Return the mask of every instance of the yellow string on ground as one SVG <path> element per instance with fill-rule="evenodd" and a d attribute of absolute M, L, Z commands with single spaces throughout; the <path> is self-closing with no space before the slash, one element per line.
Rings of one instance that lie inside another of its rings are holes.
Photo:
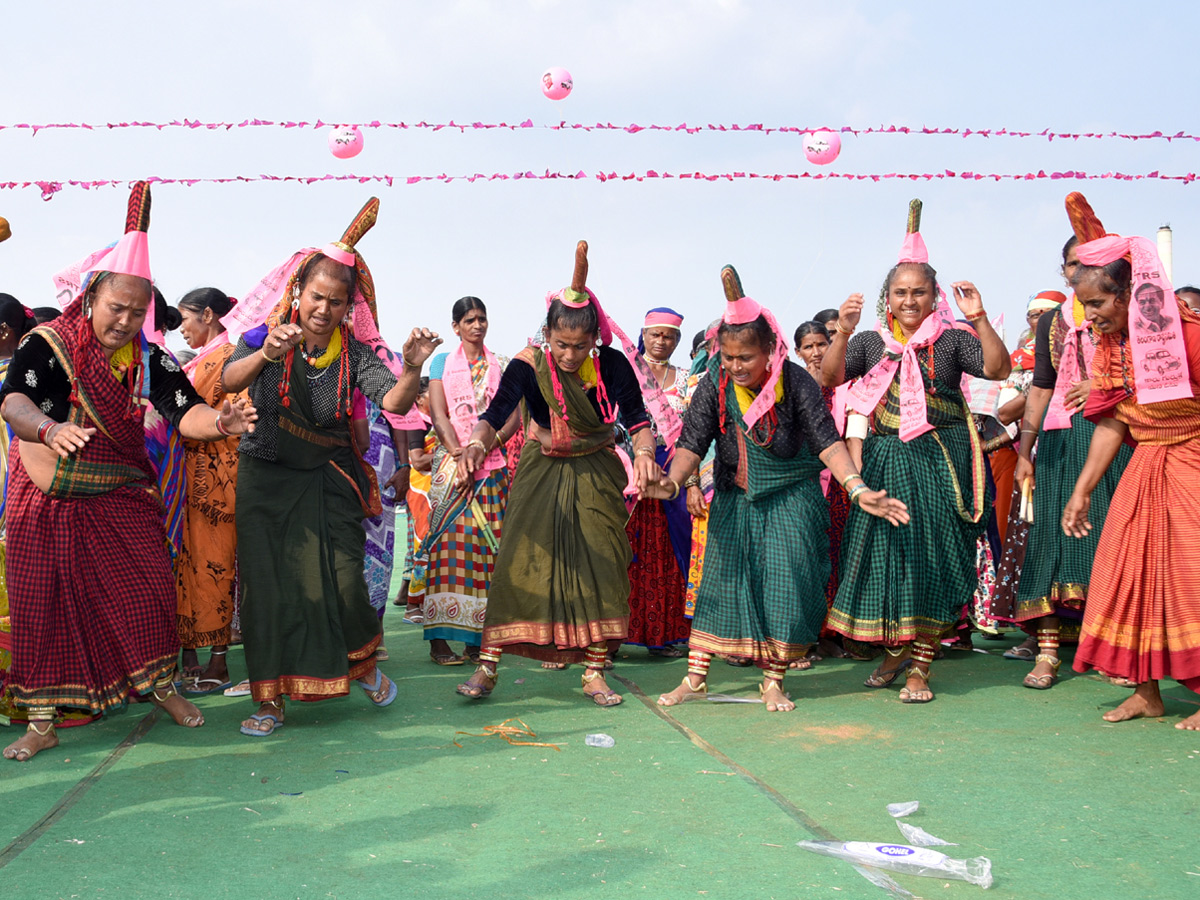
<path fill-rule="evenodd" d="M 504 739 L 509 745 L 520 746 L 550 747 L 561 753 L 561 748 L 553 743 L 518 740 L 514 738 L 521 737 L 536 738 L 536 734 L 520 718 L 511 718 L 498 725 L 486 726 L 481 734 L 462 731 L 455 732 L 459 735 L 464 735 L 480 737 L 489 737 L 498 736 Z M 521 727 L 510 725 L 511 722 L 518 722 Z M 461 748 L 460 742 L 454 741 L 454 745 Z"/>

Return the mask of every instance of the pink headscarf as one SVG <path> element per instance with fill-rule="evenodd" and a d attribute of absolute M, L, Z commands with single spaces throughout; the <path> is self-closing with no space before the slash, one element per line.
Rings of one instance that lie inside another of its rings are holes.
<path fill-rule="evenodd" d="M 743 293 L 739 277 L 732 266 L 726 266 L 721 274 L 726 296 L 726 305 L 721 321 L 726 324 L 738 326 L 751 324 L 760 317 L 764 318 L 775 336 L 775 345 L 768 363 L 768 376 L 762 387 L 743 416 L 743 420 L 748 428 L 753 427 L 775 405 L 775 391 L 790 350 L 790 344 L 771 311 Z M 710 341 L 717 336 L 719 323 L 710 329 L 706 336 Z"/>
<path fill-rule="evenodd" d="M 1113 235 L 1105 236 L 1076 246 L 1078 259 L 1084 266 L 1103 266 L 1127 256 L 1132 266 L 1131 300 L 1128 326 L 1137 402 L 1142 404 L 1187 398 L 1192 396 L 1189 367 L 1182 327 L 1183 310 L 1166 275 L 1154 241 L 1138 236 L 1125 238 Z M 1145 285 L 1151 285 L 1161 291 L 1164 299 L 1163 325 L 1157 330 L 1135 310 L 1137 290 Z M 1101 339 L 1092 372 L 1093 376 L 1110 374 L 1113 335 L 1104 334 Z"/>

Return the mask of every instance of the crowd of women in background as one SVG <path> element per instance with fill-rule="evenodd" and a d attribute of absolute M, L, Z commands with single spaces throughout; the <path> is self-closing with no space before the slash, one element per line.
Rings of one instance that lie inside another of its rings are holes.
<path fill-rule="evenodd" d="M 394 568 L 402 566 L 404 621 L 422 627 L 432 664 L 476 666 L 457 691 L 475 701 L 493 694 L 505 651 L 557 668 L 583 663 L 582 692 L 599 707 L 623 702 L 605 678 L 622 643 L 688 661 L 682 684 L 657 699 L 667 707 L 706 695 L 713 658 L 762 668 L 761 700 L 770 713 L 794 709 L 784 675 L 831 657 L 880 661 L 864 685 L 879 690 L 902 678 L 901 702 L 933 701 L 932 664 L 949 647 L 1021 629 L 1027 638 L 1003 655 L 1033 662 L 1022 684 L 1043 691 L 1059 681 L 1061 644 L 1078 643 L 1074 665 L 1134 691 L 1105 720 L 1164 714 L 1158 682 L 1168 677 L 1200 692 L 1200 564 L 1184 550 L 1200 522 L 1188 498 L 1200 484 L 1200 292 L 1171 288 L 1150 242 L 1107 234 L 1081 194 L 1066 198 L 1073 235 L 1060 253 L 1067 292 L 1043 290 L 1029 300 L 1025 331 L 1010 354 L 971 281 L 953 282 L 949 302 L 920 233 L 921 204 L 913 202 L 901 251 L 878 296 L 876 328 L 859 332 L 866 300 L 859 292 L 794 329 L 793 349 L 771 310 L 747 296 L 732 266 L 721 271 L 724 312 L 694 338 L 690 368 L 674 363 L 685 315 L 667 306 L 650 308 L 632 341 L 587 286 L 587 244 L 580 242 L 570 285 L 549 293 L 536 335 L 509 360 L 487 347 L 488 307 L 467 295 L 448 310 L 458 345 L 434 357 L 438 335 L 418 327 L 397 355 L 379 338 L 374 281 L 356 245 L 376 220 L 378 201 L 368 203 L 337 242 L 296 252 L 239 302 L 214 287 L 188 291 L 172 310 L 151 282 L 148 252 L 149 187 L 139 184 L 131 196 L 126 236 L 57 276 L 68 293 L 61 317 L 0 294 L 0 364 L 4 370 L 5 580 L 0 595 L 2 711 L 29 727 L 3 754 L 23 761 L 58 743 L 57 730 L 146 698 L 188 728 L 205 722 L 187 695 L 246 693 L 257 706 L 240 732 L 262 738 L 284 725 L 284 701 L 345 696 L 354 682 L 381 708 L 399 691 L 377 664 L 388 659 L 381 630 Z M 226 651 L 241 639 L 249 678 L 233 689 Z M 177 325 L 192 354 L 182 365 L 162 346 L 164 330 Z M 98 528 L 120 536 L 98 551 L 79 549 Z M 61 570 L 82 554 L 86 572 Z M 1177 726 L 1200 730 L 1200 713 Z"/>

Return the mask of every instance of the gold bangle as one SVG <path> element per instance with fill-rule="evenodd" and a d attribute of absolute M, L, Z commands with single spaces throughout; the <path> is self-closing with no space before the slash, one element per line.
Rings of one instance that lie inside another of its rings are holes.
<path fill-rule="evenodd" d="M 488 451 L 482 440 L 478 439 L 473 439 L 468 442 L 465 446 L 465 448 L 469 448 L 473 446 L 477 447 L 486 454 Z"/>
<path fill-rule="evenodd" d="M 635 457 L 644 455 L 652 457 L 655 455 L 655 451 L 652 447 L 642 446 L 635 449 L 634 453 Z"/>
<path fill-rule="evenodd" d="M 857 478 L 865 482 L 860 473 L 855 472 L 849 475 L 844 479 L 840 481 L 841 486 L 845 489 L 847 489 L 847 484 L 854 479 Z"/>
<path fill-rule="evenodd" d="M 667 497 L 668 501 L 673 501 L 677 499 L 679 495 L 681 488 L 680 484 L 672 479 L 670 479 L 675 489 L 673 494 L 668 498 Z"/>
<path fill-rule="evenodd" d="M 279 362 L 279 359 L 269 357 L 265 351 L 265 346 L 260 348 L 260 353 L 264 359 L 269 363 L 274 363 Z"/>
<path fill-rule="evenodd" d="M 848 337 L 854 335 L 854 328 L 848 330 L 844 328 L 841 323 L 840 318 L 835 323 L 837 332 Z"/>
<path fill-rule="evenodd" d="M 700 478 L 698 474 L 694 473 L 685 480 L 684 484 L 686 488 L 699 487 L 700 483 Z"/>

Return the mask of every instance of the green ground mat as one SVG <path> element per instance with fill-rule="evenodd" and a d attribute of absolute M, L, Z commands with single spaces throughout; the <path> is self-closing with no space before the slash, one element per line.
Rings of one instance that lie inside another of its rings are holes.
<path fill-rule="evenodd" d="M 286 725 L 267 739 L 242 736 L 237 725 L 253 708 L 248 698 L 200 697 L 206 725 L 186 731 L 142 704 L 86 727 L 61 730 L 61 746 L 25 764 L 0 760 L 0 887 L 6 900 L 25 898 L 629 898 L 887 898 L 846 863 L 805 853 L 793 845 L 804 838 L 901 842 L 885 805 L 919 799 L 922 809 L 907 821 L 951 842 L 950 856 L 991 858 L 997 898 L 1196 898 L 1200 890 L 1200 735 L 1172 727 L 1200 699 L 1174 683 L 1166 683 L 1167 717 L 1113 726 L 1098 717 L 1128 694 L 1092 676 L 1070 676 L 1046 693 L 1019 686 L 1029 664 L 999 658 L 1007 643 L 981 642 L 989 653 L 953 652 L 933 666 L 937 701 L 924 707 L 901 705 L 895 688 L 872 692 L 860 687 L 872 664 L 828 660 L 787 680 L 799 708 L 791 714 L 768 714 L 760 703 L 691 702 L 661 713 L 651 701 L 684 677 L 685 661 L 650 658 L 642 648 L 623 649 L 612 684 L 627 697 L 617 709 L 598 709 L 579 694 L 580 667 L 553 673 L 525 660 L 505 658 L 493 697 L 471 703 L 453 691 L 471 670 L 433 666 L 418 627 L 402 625 L 400 610 L 390 606 L 385 621 L 390 661 L 381 665 L 401 688 L 393 706 L 376 710 L 362 693 L 316 704 L 288 704 Z M 757 672 L 716 663 L 709 679 L 711 692 L 756 699 Z M 514 716 L 561 749 L 509 745 L 498 737 L 471 737 Z M 918 898 L 975 896 L 979 887 L 941 879 L 895 876 Z M 615 737 L 611 750 L 584 745 L 592 731 Z M 245 674 L 240 648 L 230 650 L 234 680 Z M 17 729 L 0 729 L 3 742 L 17 738 Z"/>

